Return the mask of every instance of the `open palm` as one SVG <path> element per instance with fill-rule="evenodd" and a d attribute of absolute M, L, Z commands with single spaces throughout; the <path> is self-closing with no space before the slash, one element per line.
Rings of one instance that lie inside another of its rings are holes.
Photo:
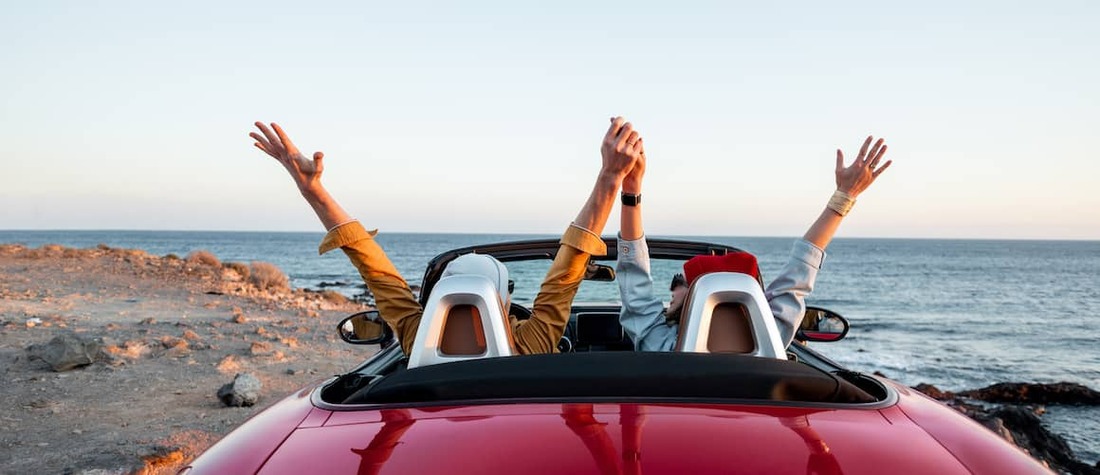
<path fill-rule="evenodd" d="M 271 123 L 270 128 L 262 122 L 255 122 L 256 127 L 261 131 L 262 135 L 255 132 L 250 133 L 250 137 L 256 141 L 255 146 L 280 162 L 290 174 L 300 189 L 304 189 L 318 184 L 323 170 L 323 153 L 319 151 L 314 153 L 312 160 L 302 154 L 277 123 Z"/>

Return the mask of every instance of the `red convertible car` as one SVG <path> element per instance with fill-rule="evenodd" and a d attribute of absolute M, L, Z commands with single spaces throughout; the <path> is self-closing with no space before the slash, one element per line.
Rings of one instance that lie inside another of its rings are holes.
<path fill-rule="evenodd" d="M 448 262 L 469 251 L 492 255 L 507 263 L 518 280 L 512 300 L 521 302 L 538 287 L 538 266 L 547 267 L 559 244 L 554 239 L 477 246 L 446 252 L 429 262 L 420 297 L 425 312 L 413 350 L 406 356 L 375 312 L 353 315 L 336 328 L 348 342 L 378 344 L 382 349 L 356 369 L 296 392 L 246 422 L 180 471 L 187 474 L 473 474 L 496 473 L 521 474 L 881 474 L 888 473 L 985 474 L 1050 473 L 1038 462 L 967 417 L 894 381 L 845 369 L 805 344 L 843 339 L 849 322 L 831 311 L 809 308 L 797 342 L 784 349 L 758 283 L 740 274 L 709 274 L 694 282 L 685 308 L 677 352 L 637 353 L 618 322 L 619 304 L 590 301 L 618 293 L 614 280 L 615 242 L 608 240 L 609 255 L 592 261 L 557 354 L 517 356 L 511 344 L 508 321 L 487 279 L 468 276 L 439 277 Z M 654 273 L 674 272 L 681 262 L 696 255 L 732 253 L 736 248 L 701 242 L 649 239 Z M 752 336 L 748 345 L 729 345 L 721 332 L 733 328 Z M 517 302 L 508 312 L 518 318 L 529 316 L 529 310 Z"/>

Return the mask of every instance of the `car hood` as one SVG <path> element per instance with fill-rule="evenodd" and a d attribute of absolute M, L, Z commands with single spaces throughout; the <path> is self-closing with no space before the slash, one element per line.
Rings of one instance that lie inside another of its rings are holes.
<path fill-rule="evenodd" d="M 287 473 L 563 473 L 586 474 L 636 473 L 845 473 L 970 473 L 951 453 L 899 411 L 871 409 L 813 409 L 766 406 L 639 404 L 569 404 L 519 404 L 336 412 L 323 421 L 305 424 L 294 431 L 259 471 L 264 474 Z"/>

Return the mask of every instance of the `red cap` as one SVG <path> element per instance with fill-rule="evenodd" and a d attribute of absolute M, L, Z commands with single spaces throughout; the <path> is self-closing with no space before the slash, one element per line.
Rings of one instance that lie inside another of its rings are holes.
<path fill-rule="evenodd" d="M 711 255 L 703 255 L 694 257 L 682 264 L 686 280 L 689 286 L 699 277 L 705 274 L 716 272 L 730 272 L 748 274 L 760 283 L 761 279 L 757 261 L 754 255 L 746 252 L 733 252 L 721 256 Z"/>

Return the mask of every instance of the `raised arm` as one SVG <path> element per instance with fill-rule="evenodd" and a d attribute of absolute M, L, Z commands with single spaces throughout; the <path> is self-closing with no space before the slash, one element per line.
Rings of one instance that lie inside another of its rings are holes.
<path fill-rule="evenodd" d="M 621 239 L 633 241 L 644 237 L 641 208 L 643 204 L 639 202 L 633 206 L 621 205 L 620 222 L 620 231 Z M 638 159 L 631 170 L 624 179 L 622 185 L 622 194 L 640 196 L 642 192 L 642 184 L 646 167 L 646 159 L 643 140 L 639 139 L 639 143 L 642 149 Z"/>
<path fill-rule="evenodd" d="M 601 145 L 602 165 L 594 186 L 588 198 L 576 217 L 563 235 L 559 249 L 535 299 L 531 318 L 516 327 L 513 334 L 518 350 L 524 354 L 553 352 L 569 320 L 571 303 L 583 278 L 591 255 L 605 255 L 606 248 L 600 236 L 605 226 L 621 183 L 641 154 L 640 138 L 632 125 L 617 117 L 612 119 Z"/>
<path fill-rule="evenodd" d="M 336 201 L 320 182 L 323 171 L 323 152 L 314 152 L 312 160 L 302 154 L 278 124 L 272 122 L 269 127 L 261 122 L 255 122 L 256 127 L 261 131 L 262 135 L 255 132 L 249 134 L 255 141 L 255 146 L 277 160 L 288 172 L 303 196 L 313 209 L 327 231 L 352 220 L 350 216 Z"/>
<path fill-rule="evenodd" d="M 256 141 L 255 146 L 277 160 L 287 171 L 328 232 L 320 244 L 319 250 L 322 254 L 337 248 L 342 250 L 357 269 L 375 298 L 375 304 L 382 317 L 395 331 L 404 351 L 409 354 L 419 325 L 422 309 L 406 282 L 386 254 L 373 238 L 375 232 L 369 232 L 343 209 L 322 185 L 323 152 L 314 152 L 312 160 L 303 156 L 279 125 L 273 123 L 269 126 L 257 121 L 256 126 L 263 135 L 253 132 L 249 136 Z"/>
<path fill-rule="evenodd" d="M 818 271 L 824 259 L 824 251 L 832 239 L 843 218 L 855 203 L 855 198 L 870 186 L 878 176 L 893 162 L 887 161 L 879 166 L 887 148 L 881 138 L 871 146 L 874 137 L 867 137 L 855 161 L 845 168 L 842 150 L 837 150 L 835 173 L 837 189 L 825 208 L 807 231 L 802 240 L 795 243 L 789 260 L 774 280 L 766 288 L 765 293 L 785 346 L 789 345 L 805 314 L 805 297 L 812 292 Z"/>
<path fill-rule="evenodd" d="M 850 166 L 845 167 L 843 151 L 837 149 L 835 176 L 837 189 L 829 203 L 802 238 L 823 250 L 827 247 L 844 217 L 855 203 L 856 198 L 872 184 L 893 162 L 889 160 L 879 165 L 888 148 L 881 137 L 871 148 L 873 137 L 869 135 L 863 144 L 857 157 Z"/>
<path fill-rule="evenodd" d="M 635 349 L 641 351 L 666 351 L 672 348 L 676 337 L 676 328 L 666 325 L 663 313 L 664 305 L 656 295 L 651 272 L 651 266 L 642 221 L 642 201 L 638 200 L 634 206 L 623 204 L 620 208 L 620 233 L 617 252 L 617 277 L 622 305 L 620 313 L 620 324 L 635 345 Z M 643 150 L 637 162 L 623 181 L 622 193 L 641 196 L 647 158 Z"/>

